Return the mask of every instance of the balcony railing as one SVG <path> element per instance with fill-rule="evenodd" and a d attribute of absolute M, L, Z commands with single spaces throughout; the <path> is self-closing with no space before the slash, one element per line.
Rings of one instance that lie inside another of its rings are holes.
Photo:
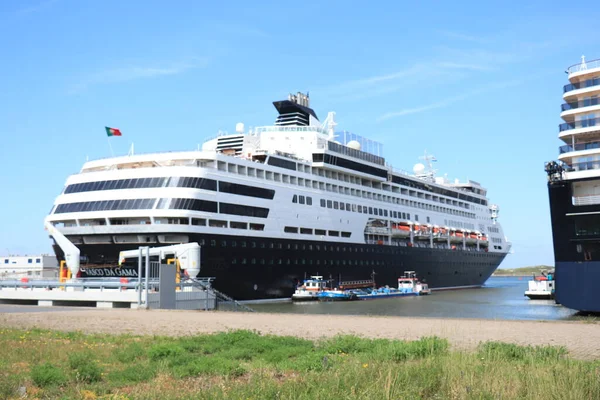
<path fill-rule="evenodd" d="M 600 129 L 600 118 L 591 118 L 589 119 L 585 119 L 569 123 L 564 123 L 559 125 L 559 132 L 575 129 L 591 127 L 598 126 Z"/>
<path fill-rule="evenodd" d="M 564 145 L 559 147 L 559 154 L 562 154 L 574 151 L 578 151 L 596 149 L 600 149 L 600 141 L 596 141 L 598 142 L 578 143 L 573 146 L 574 145 Z"/>
<path fill-rule="evenodd" d="M 600 169 L 600 161 L 586 161 L 588 162 L 584 162 L 574 163 L 572 164 L 566 169 L 568 173 L 569 172 L 577 171 L 594 170 Z"/>
<path fill-rule="evenodd" d="M 575 109 L 583 107 L 595 106 L 600 104 L 600 98 L 592 98 L 588 99 L 585 99 L 581 101 L 573 102 L 569 103 L 565 103 L 561 105 L 561 110 L 564 111 Z"/>
<path fill-rule="evenodd" d="M 597 77 L 593 79 L 587 79 L 586 81 L 570 84 L 568 84 L 563 87 L 563 91 L 564 93 L 575 90 L 594 86 L 600 86 L 600 78 Z"/>
<path fill-rule="evenodd" d="M 600 59 L 596 59 L 588 62 L 575 64 L 575 65 L 570 66 L 567 71 L 568 71 L 569 75 L 578 72 L 591 69 L 600 68 Z"/>

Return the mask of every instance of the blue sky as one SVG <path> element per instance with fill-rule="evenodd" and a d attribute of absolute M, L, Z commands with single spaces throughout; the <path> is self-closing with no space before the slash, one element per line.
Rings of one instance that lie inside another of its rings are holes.
<path fill-rule="evenodd" d="M 42 222 L 69 175 L 78 171 L 86 159 L 110 156 L 104 125 L 121 128 L 123 137 L 110 139 L 116 154 L 125 154 L 133 141 L 137 152 L 192 149 L 220 130 L 234 131 L 237 121 L 250 126 L 272 125 L 277 113 L 270 102 L 285 98 L 289 92 L 310 91 L 311 103 L 322 120 L 328 111 L 335 111 L 340 128 L 383 142 L 385 157 L 397 168 L 410 170 L 425 150 L 437 156 L 439 174 L 447 173 L 449 178 L 472 179 L 484 184 L 493 203 L 500 205 L 500 220 L 514 248 L 501 267 L 514 267 L 553 262 L 544 161 L 557 158 L 560 142 L 557 138 L 562 89 L 567 80 L 564 70 L 585 54 L 588 60 L 600 58 L 599 13 L 593 2 L 482 2 L 359 2 L 351 7 L 348 1 L 257 2 L 21 0 L 0 2 L 0 83 L 2 215 L 0 254 L 27 254 L 52 251 Z"/>

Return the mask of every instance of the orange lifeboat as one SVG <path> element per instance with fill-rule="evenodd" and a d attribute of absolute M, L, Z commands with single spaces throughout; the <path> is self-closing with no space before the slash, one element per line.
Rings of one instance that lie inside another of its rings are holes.
<path fill-rule="evenodd" d="M 393 223 L 392 226 L 392 230 L 391 232 L 393 237 L 406 237 L 410 236 L 410 232 L 411 226 L 407 223 Z"/>

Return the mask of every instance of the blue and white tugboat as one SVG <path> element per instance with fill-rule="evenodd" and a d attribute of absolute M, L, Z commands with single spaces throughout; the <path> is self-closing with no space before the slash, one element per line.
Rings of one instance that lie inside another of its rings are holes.
<path fill-rule="evenodd" d="M 398 279 L 398 288 L 389 287 L 387 286 L 372 290 L 366 289 L 359 290 L 354 292 L 359 299 L 370 299 L 394 297 L 400 297 L 413 296 L 426 295 L 430 294 L 430 290 L 427 284 L 420 281 L 416 276 L 415 271 L 405 271 L 404 276 Z"/>

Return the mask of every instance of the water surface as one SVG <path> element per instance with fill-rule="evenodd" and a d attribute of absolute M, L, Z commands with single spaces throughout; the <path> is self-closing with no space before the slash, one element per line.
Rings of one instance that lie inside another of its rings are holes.
<path fill-rule="evenodd" d="M 366 301 L 340 302 L 273 303 L 267 304 L 252 304 L 251 307 L 260 312 L 270 312 L 316 314 L 370 315 L 424 317 L 475 318 L 517 320 L 558 320 L 581 319 L 574 311 L 555 304 L 554 300 L 530 300 L 523 295 L 527 289 L 529 277 L 491 277 L 482 288 L 441 291 L 433 291 L 431 295 L 414 297 L 381 299 Z"/>

